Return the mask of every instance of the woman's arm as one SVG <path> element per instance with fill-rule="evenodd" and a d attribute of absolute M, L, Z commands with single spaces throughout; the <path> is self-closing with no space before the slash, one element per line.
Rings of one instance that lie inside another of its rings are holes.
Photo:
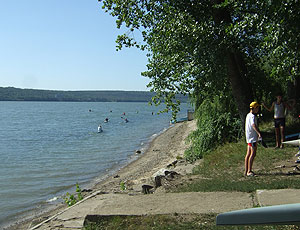
<path fill-rule="evenodd" d="M 263 102 L 262 104 L 266 110 L 268 110 L 270 113 L 274 108 L 274 103 L 275 103 L 274 101 L 269 109 Z"/>

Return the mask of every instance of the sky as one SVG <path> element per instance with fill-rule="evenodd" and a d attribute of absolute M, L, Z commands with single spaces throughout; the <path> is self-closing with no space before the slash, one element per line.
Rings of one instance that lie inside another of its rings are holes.
<path fill-rule="evenodd" d="M 120 30 L 116 28 L 115 18 L 110 15 L 103 10 L 98 0 L 0 0 L 0 87 L 11 87 L 37 89 L 64 90 L 149 90 L 146 86 L 150 80 L 140 75 L 146 68 L 147 60 L 146 53 L 134 48 L 124 48 L 120 51 L 116 51 L 116 39 L 118 34 L 123 34 L 127 29 Z"/>

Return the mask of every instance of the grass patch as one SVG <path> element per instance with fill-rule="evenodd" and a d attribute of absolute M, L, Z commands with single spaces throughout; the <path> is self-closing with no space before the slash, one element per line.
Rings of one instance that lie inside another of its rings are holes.
<path fill-rule="evenodd" d="M 140 216 L 105 216 L 100 218 L 97 222 L 89 223 L 84 227 L 84 230 L 125 230 L 123 229 L 132 230 L 197 230 L 223 230 L 227 229 L 232 230 L 271 230 L 300 230 L 297 226 L 236 226 L 216 226 L 215 224 L 216 214 L 191 215 L 172 214 L 174 215 L 162 215 Z"/>
<path fill-rule="evenodd" d="M 101 217 L 97 222 L 87 224 L 84 229 L 87 230 L 96 230 L 100 229 L 113 230 L 121 230 L 126 229 L 131 230 L 136 230 L 140 229 L 147 230 L 165 230 L 170 229 L 174 230 L 185 229 L 198 229 L 202 226 L 200 229 L 212 229 L 214 220 L 215 220 L 215 215 L 183 215 L 176 214 L 172 215 L 160 215 L 138 216 L 105 216 Z"/>
<path fill-rule="evenodd" d="M 258 178 L 254 177 L 256 178 L 252 178 L 236 181 L 227 178 L 223 178 L 207 179 L 208 180 L 203 179 L 196 182 L 182 187 L 176 190 L 176 192 L 202 192 L 225 191 L 234 191 L 247 192 L 251 193 L 261 189 L 282 189 L 291 188 L 300 189 L 299 181 L 299 177 L 297 178 L 283 178 L 279 179 L 275 178 L 275 179 Z"/>
<path fill-rule="evenodd" d="M 255 159 L 253 169 L 258 176 L 250 178 L 243 175 L 244 171 L 244 159 L 247 147 L 243 139 L 236 143 L 228 143 L 205 156 L 202 164 L 194 169 L 194 174 L 199 174 L 204 178 L 189 184 L 184 185 L 178 188 L 175 192 L 193 192 L 224 191 L 230 191 L 253 192 L 258 189 L 271 189 L 300 188 L 299 179 L 299 175 L 289 175 L 285 172 L 279 169 L 274 170 L 276 166 L 293 158 L 294 154 L 297 152 L 297 148 L 293 147 L 287 147 L 283 149 L 265 148 L 261 146 L 258 147 L 257 155 Z"/>
<path fill-rule="evenodd" d="M 293 188 L 300 189 L 300 184 L 296 182 L 300 179 L 300 175 L 291 175 L 287 173 L 288 170 L 292 171 L 291 165 L 293 165 L 293 158 L 298 149 L 297 147 L 286 145 L 284 149 L 274 149 L 275 145 L 275 138 L 273 122 L 266 122 L 259 125 L 262 132 L 263 139 L 270 148 L 264 148 L 259 145 L 253 167 L 253 170 L 259 177 L 250 178 L 244 177 L 244 159 L 247 148 L 244 138 L 236 143 L 226 143 L 205 156 L 202 164 L 194 169 L 194 174 L 201 175 L 201 179 L 177 188 L 175 192 L 194 192 L 229 191 L 252 192 L 258 189 L 278 189 Z M 299 132 L 300 128 L 300 122 L 289 119 L 287 121 L 286 134 L 289 134 Z M 289 164 L 290 168 L 280 169 L 274 169 L 281 164 Z"/>

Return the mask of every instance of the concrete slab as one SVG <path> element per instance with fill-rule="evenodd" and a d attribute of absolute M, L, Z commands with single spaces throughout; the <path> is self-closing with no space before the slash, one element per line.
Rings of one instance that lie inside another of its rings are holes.
<path fill-rule="evenodd" d="M 218 213 L 224 210 L 233 210 L 242 206 L 246 208 L 248 207 L 252 207 L 252 201 L 249 194 L 234 192 L 236 193 L 214 192 L 208 193 L 177 193 L 155 194 L 131 196 L 113 194 L 113 199 L 107 199 L 95 208 L 90 214 L 111 215 L 135 215 L 158 214 L 181 213 Z"/>
<path fill-rule="evenodd" d="M 257 195 L 257 199 L 260 206 L 267 206 L 276 205 L 289 204 L 300 203 L 300 190 L 298 189 L 280 189 L 276 190 L 257 190 L 256 195 Z"/>
<path fill-rule="evenodd" d="M 67 209 L 49 220 L 38 226 L 34 227 L 30 229 L 78 229 L 82 227 L 84 220 L 87 215 L 140 215 L 163 214 L 184 213 L 182 214 L 193 213 L 199 214 L 208 213 L 218 213 L 231 211 L 239 209 L 244 209 L 253 207 L 253 202 L 251 197 L 248 193 L 234 192 L 209 192 L 205 193 L 201 192 L 190 192 L 188 193 L 175 193 L 155 194 L 130 196 L 126 194 L 103 194 L 91 197 Z"/>

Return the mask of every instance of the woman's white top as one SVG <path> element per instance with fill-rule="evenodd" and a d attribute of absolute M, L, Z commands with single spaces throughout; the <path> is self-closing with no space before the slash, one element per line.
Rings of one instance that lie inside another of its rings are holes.
<path fill-rule="evenodd" d="M 275 101 L 274 110 L 274 118 L 276 119 L 281 118 L 285 118 L 285 108 L 283 104 L 284 103 L 277 104 Z"/>

